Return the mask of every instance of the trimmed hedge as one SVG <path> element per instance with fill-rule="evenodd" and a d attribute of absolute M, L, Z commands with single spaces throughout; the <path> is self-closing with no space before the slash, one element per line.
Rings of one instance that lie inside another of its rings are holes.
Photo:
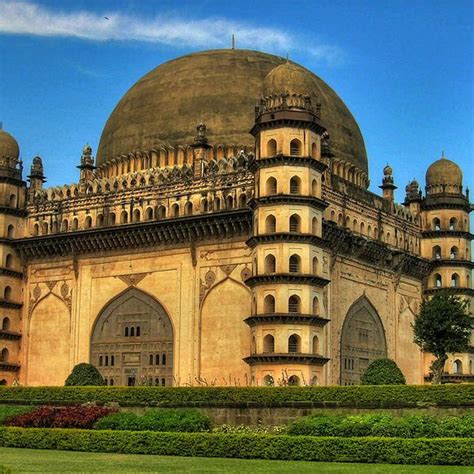
<path fill-rule="evenodd" d="M 5 447 L 67 450 L 77 451 L 180 456 L 290 460 L 350 462 L 408 464 L 455 465 L 474 465 L 474 440 L 461 438 L 417 439 L 387 438 L 343 438 L 331 437 L 321 438 L 304 436 L 227 434 L 203 433 L 176 433 L 47 429 L 0 428 L 0 446 Z"/>
<path fill-rule="evenodd" d="M 288 428 L 288 434 L 293 435 L 326 436 L 348 437 L 369 436 L 415 438 L 436 438 L 449 437 L 474 438 L 474 415 L 450 416 L 412 415 L 396 417 L 386 413 L 343 416 L 345 415 L 314 415 L 302 418 L 290 424 Z"/>
<path fill-rule="evenodd" d="M 102 376 L 98 370 L 94 365 L 86 363 L 82 363 L 75 365 L 71 373 L 67 378 L 65 382 L 65 386 L 104 386 L 105 382 Z"/>
<path fill-rule="evenodd" d="M 387 386 L 271 387 L 93 387 L 0 387 L 0 404 L 77 404 L 89 402 L 103 403 L 117 403 L 122 406 L 202 407 L 342 407 L 388 408 L 407 407 L 438 406 L 465 407 L 474 406 L 474 384 L 433 385 L 408 386 L 410 385 Z"/>
<path fill-rule="evenodd" d="M 32 411 L 36 407 L 28 406 L 0 406 L 0 425 L 4 424 L 6 420 L 12 417 L 25 414 Z"/>
<path fill-rule="evenodd" d="M 142 416 L 131 412 L 114 413 L 98 420 L 94 425 L 94 429 L 105 430 L 157 431 L 166 432 L 203 432 L 211 430 L 211 421 L 209 417 L 193 409 L 152 409 L 146 411 Z"/>
<path fill-rule="evenodd" d="M 405 378 L 402 372 L 396 363 L 396 362 L 390 359 L 376 359 L 367 367 L 366 371 L 362 374 L 361 381 L 362 385 L 391 385 L 406 384 Z"/>

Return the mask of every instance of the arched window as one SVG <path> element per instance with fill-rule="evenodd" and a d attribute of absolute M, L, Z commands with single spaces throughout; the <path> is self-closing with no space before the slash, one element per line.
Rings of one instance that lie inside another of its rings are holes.
<path fill-rule="evenodd" d="M 67 219 L 64 219 L 62 222 L 61 227 L 61 231 L 68 231 L 69 225 L 69 223 Z"/>
<path fill-rule="evenodd" d="M 458 248 L 455 246 L 454 245 L 451 249 L 450 254 L 450 259 L 453 260 L 457 259 L 458 257 Z"/>
<path fill-rule="evenodd" d="M 338 214 L 338 218 L 337 220 L 338 226 L 342 226 L 343 224 L 343 217 L 341 213 Z"/>
<path fill-rule="evenodd" d="M 295 254 L 290 256 L 289 261 L 289 272 L 292 273 L 299 273 L 301 270 L 301 260 L 299 256 Z"/>
<path fill-rule="evenodd" d="M 367 230 L 367 234 L 369 238 L 372 238 L 372 229 L 371 225 L 368 225 Z"/>
<path fill-rule="evenodd" d="M 10 300 L 12 295 L 12 288 L 10 286 L 6 286 L 4 290 L 4 299 L 6 300 Z"/>
<path fill-rule="evenodd" d="M 317 376 L 313 376 L 311 382 L 311 386 L 317 386 L 318 384 L 318 380 Z"/>
<path fill-rule="evenodd" d="M 439 246 L 434 246 L 432 252 L 432 258 L 435 259 L 441 259 L 441 247 Z"/>
<path fill-rule="evenodd" d="M 133 214 L 133 222 L 140 222 L 141 218 L 141 214 L 139 209 L 134 209 Z"/>
<path fill-rule="evenodd" d="M 39 234 L 39 224 L 37 223 L 35 223 L 33 227 L 33 233 L 32 231 L 33 236 L 38 236 Z"/>
<path fill-rule="evenodd" d="M 295 195 L 301 194 L 301 180 L 299 177 L 295 176 L 293 176 L 290 180 L 290 194 Z"/>
<path fill-rule="evenodd" d="M 128 214 L 125 210 L 121 212 L 120 221 L 121 224 L 125 224 L 128 223 Z"/>
<path fill-rule="evenodd" d="M 9 331 L 10 329 L 10 319 L 8 317 L 4 317 L 2 323 L 2 330 L 5 331 Z"/>
<path fill-rule="evenodd" d="M 200 212 L 203 213 L 207 213 L 209 209 L 208 202 L 209 201 L 205 198 L 204 197 L 201 201 L 200 206 Z"/>
<path fill-rule="evenodd" d="M 108 366 L 109 364 L 109 358 L 107 354 L 105 357 L 105 364 L 103 365 Z"/>
<path fill-rule="evenodd" d="M 330 219 L 332 222 L 336 222 L 336 214 L 334 210 L 331 210 Z"/>
<path fill-rule="evenodd" d="M 316 143 L 313 142 L 311 146 L 311 154 L 312 158 L 317 158 L 317 147 Z"/>
<path fill-rule="evenodd" d="M 239 197 L 239 208 L 243 208 L 247 206 L 247 198 L 245 193 L 241 193 Z"/>
<path fill-rule="evenodd" d="M 276 232 L 276 218 L 272 215 L 268 215 L 265 222 L 265 231 L 267 234 Z"/>
<path fill-rule="evenodd" d="M 139 326 L 137 326 L 136 331 L 136 336 L 139 337 L 141 332 L 141 327 Z"/>
<path fill-rule="evenodd" d="M 213 206 L 215 211 L 219 211 L 221 208 L 221 201 L 219 197 L 215 197 L 214 201 L 213 202 Z"/>
<path fill-rule="evenodd" d="M 233 197 L 229 195 L 226 199 L 226 209 L 228 210 L 233 209 L 234 205 L 234 201 Z"/>
<path fill-rule="evenodd" d="M 166 218 L 167 213 L 166 211 L 166 207 L 164 206 L 159 206 L 157 210 L 157 217 L 158 219 L 162 219 Z M 178 214 L 179 212 L 179 205 L 178 207 Z"/>
<path fill-rule="evenodd" d="M 300 381 L 298 377 L 295 375 L 293 375 L 288 378 L 288 385 L 291 386 L 298 386 L 300 385 Z"/>
<path fill-rule="evenodd" d="M 42 234 L 44 235 L 48 234 L 49 228 L 49 226 L 47 222 L 43 221 L 42 224 Z"/>
<path fill-rule="evenodd" d="M 130 337 L 135 337 L 135 327 L 132 326 L 130 329 Z"/>
<path fill-rule="evenodd" d="M 292 139 L 290 143 L 290 155 L 293 156 L 300 156 L 301 154 L 301 148 L 302 148 L 300 140 L 296 139 Z"/>
<path fill-rule="evenodd" d="M 161 380 L 161 386 L 166 386 L 166 380 L 167 379 L 163 378 Z"/>
<path fill-rule="evenodd" d="M 298 214 L 292 214 L 294 215 L 290 216 L 289 223 L 289 231 L 292 232 L 300 232 L 300 226 L 301 220 Z"/>
<path fill-rule="evenodd" d="M 185 205 L 184 211 L 185 213 L 185 215 L 192 215 L 193 213 L 193 207 L 192 202 L 188 201 Z"/>
<path fill-rule="evenodd" d="M 293 334 L 289 337 L 288 342 L 288 352 L 291 353 L 297 353 L 301 352 L 301 337 L 295 334 Z"/>
<path fill-rule="evenodd" d="M 5 348 L 1 351 L 0 356 L 0 362 L 7 362 L 9 358 L 9 352 L 7 348 Z"/>
<path fill-rule="evenodd" d="M 315 296 L 313 299 L 312 306 L 312 311 L 313 315 L 319 315 L 320 313 L 320 306 L 318 297 Z"/>
<path fill-rule="evenodd" d="M 364 222 L 361 222 L 360 225 L 360 234 L 364 235 L 365 231 L 365 226 Z"/>
<path fill-rule="evenodd" d="M 148 221 L 153 220 L 153 209 L 152 207 L 148 207 L 145 212 L 145 219 Z"/>
<path fill-rule="evenodd" d="M 275 312 L 275 299 L 273 295 L 267 295 L 264 299 L 264 311 L 266 314 Z"/>
<path fill-rule="evenodd" d="M 102 366 L 103 364 L 103 357 L 101 354 L 99 357 L 99 366 Z"/>
<path fill-rule="evenodd" d="M 270 375 L 268 374 L 264 376 L 263 381 L 263 385 L 266 386 L 274 386 L 274 378 Z"/>
<path fill-rule="evenodd" d="M 274 351 L 275 346 L 274 345 L 274 338 L 272 335 L 268 334 L 263 338 L 263 352 L 266 353 L 273 353 Z"/>
<path fill-rule="evenodd" d="M 272 139 L 270 139 L 267 143 L 267 156 L 270 157 L 275 156 L 277 153 L 277 144 L 276 140 Z"/>
<path fill-rule="evenodd" d="M 454 373 L 457 374 L 461 374 L 463 373 L 462 366 L 462 361 L 458 359 L 454 361 L 453 364 Z"/>
<path fill-rule="evenodd" d="M 7 381 L 5 379 L 1 379 L 0 382 L 0 386 L 5 386 L 7 385 Z"/>
<path fill-rule="evenodd" d="M 9 206 L 15 208 L 16 206 L 17 198 L 15 194 L 11 194 L 9 198 Z"/>
<path fill-rule="evenodd" d="M 115 358 L 113 354 L 110 359 L 110 365 L 113 366 L 115 365 Z"/>
<path fill-rule="evenodd" d="M 451 287 L 459 287 L 460 285 L 460 278 L 458 274 L 457 273 L 453 273 L 451 277 Z"/>
<path fill-rule="evenodd" d="M 264 265 L 266 274 L 275 273 L 276 271 L 276 260 L 274 255 L 270 254 L 265 257 Z"/>
<path fill-rule="evenodd" d="M 129 328 L 127 327 L 125 327 L 124 334 L 125 337 L 128 337 L 129 335 Z"/>
<path fill-rule="evenodd" d="M 318 233 L 318 221 L 316 217 L 313 217 L 312 222 L 312 233 L 315 235 L 319 234 Z"/>
<path fill-rule="evenodd" d="M 432 222 L 432 229 L 436 231 L 437 231 L 441 230 L 441 226 L 440 219 L 438 218 L 434 218 Z"/>
<path fill-rule="evenodd" d="M 163 353 L 162 356 L 162 361 L 161 359 L 162 365 L 166 365 L 167 361 L 167 358 L 166 353 Z M 162 379 L 162 385 L 164 385 L 163 380 L 165 379 Z"/>
<path fill-rule="evenodd" d="M 315 180 L 314 178 L 312 182 L 311 189 L 312 195 L 316 197 L 318 193 L 318 186 L 316 178 Z"/>
<path fill-rule="evenodd" d="M 13 266 L 13 258 L 12 254 L 7 254 L 5 260 L 5 264 L 6 268 L 12 268 Z"/>
<path fill-rule="evenodd" d="M 288 301 L 288 312 L 291 313 L 300 313 L 300 298 L 296 295 L 291 295 Z"/>
<path fill-rule="evenodd" d="M 457 230 L 457 219 L 453 217 L 453 218 L 450 219 L 449 228 L 451 230 Z"/>
<path fill-rule="evenodd" d="M 315 275 L 317 275 L 319 270 L 319 261 L 317 257 L 313 257 L 312 262 L 312 273 Z"/>
<path fill-rule="evenodd" d="M 155 363 L 156 365 L 160 365 L 160 354 L 156 354 L 155 357 Z"/>
<path fill-rule="evenodd" d="M 109 215 L 109 225 L 115 225 L 116 223 L 116 216 L 114 212 L 111 212 Z M 73 223 L 74 225 L 74 220 Z"/>
<path fill-rule="evenodd" d="M 84 227 L 86 229 L 88 229 L 92 227 L 92 218 L 91 216 L 87 216 L 85 220 Z"/>
<path fill-rule="evenodd" d="M 314 334 L 312 341 L 312 353 L 315 354 L 319 354 L 320 349 L 319 346 L 319 338 L 315 335 Z"/>
<path fill-rule="evenodd" d="M 251 354 L 255 354 L 256 352 L 256 340 L 255 336 L 252 337 L 251 350 Z"/>
<path fill-rule="evenodd" d="M 13 239 L 15 236 L 15 230 L 14 226 L 10 224 L 7 229 L 7 236 L 8 238 Z"/>
<path fill-rule="evenodd" d="M 171 213 L 172 217 L 178 217 L 179 215 L 179 205 L 178 203 L 174 203 L 171 208 Z"/>
<path fill-rule="evenodd" d="M 436 288 L 441 288 L 442 286 L 442 278 L 440 274 L 435 274 L 434 276 L 435 284 Z"/>
<path fill-rule="evenodd" d="M 266 194 L 269 195 L 273 195 L 277 194 L 277 180 L 273 177 L 269 177 L 266 182 Z"/>

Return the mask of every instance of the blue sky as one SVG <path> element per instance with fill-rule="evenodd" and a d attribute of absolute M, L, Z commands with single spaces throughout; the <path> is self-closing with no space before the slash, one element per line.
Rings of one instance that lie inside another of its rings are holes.
<path fill-rule="evenodd" d="M 262 50 L 291 58 L 312 70 L 334 88 L 352 111 L 362 130 L 369 157 L 371 189 L 378 192 L 383 167 L 388 161 L 394 169 L 398 200 L 403 200 L 405 184 L 415 176 L 423 185 L 426 168 L 441 155 L 441 150 L 463 168 L 465 185 L 473 187 L 474 75 L 473 61 L 474 43 L 474 4 L 471 0 L 429 1 L 388 0 L 380 1 L 247 1 L 225 2 L 211 1 L 121 0 L 20 1 L 0 0 L 0 119 L 5 129 L 18 139 L 27 171 L 35 154 L 42 155 L 49 186 L 77 181 L 81 147 L 87 142 L 96 150 L 104 124 L 119 99 L 141 76 L 164 61 L 193 51 L 230 46 L 230 34 L 235 32 L 237 47 Z"/>

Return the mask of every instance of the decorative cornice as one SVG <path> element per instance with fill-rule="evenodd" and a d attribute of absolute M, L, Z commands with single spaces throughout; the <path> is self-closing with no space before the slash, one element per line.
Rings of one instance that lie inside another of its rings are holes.
<path fill-rule="evenodd" d="M 15 363 L 4 362 L 0 362 L 0 373 L 1 371 L 8 372 L 15 372 L 19 371 L 20 367 L 20 365 Z"/>
<path fill-rule="evenodd" d="M 464 195 L 460 194 L 450 194 L 445 193 L 438 195 L 428 195 L 421 203 L 421 209 L 425 211 L 431 210 L 435 210 L 452 209 L 462 210 L 468 213 L 472 211 L 472 207 L 468 200 Z"/>
<path fill-rule="evenodd" d="M 255 158 L 249 161 L 249 170 L 255 173 L 258 169 L 263 168 L 286 165 L 308 167 L 322 173 L 327 167 L 327 165 L 321 161 L 309 156 L 296 156 L 279 154 L 274 156 L 256 159 Z"/>
<path fill-rule="evenodd" d="M 284 232 L 277 232 L 279 233 L 264 234 L 253 236 L 249 239 L 248 239 L 246 243 L 250 248 L 254 248 L 256 245 L 261 243 L 276 242 L 301 243 L 310 244 L 320 247 L 328 247 L 328 242 L 322 238 L 318 236 L 311 234 L 294 233 Z"/>
<path fill-rule="evenodd" d="M 450 230 L 430 230 L 428 231 L 422 231 L 422 238 L 436 238 L 457 237 L 464 238 L 468 240 L 473 240 L 474 234 L 466 231 Z"/>
<path fill-rule="evenodd" d="M 327 363 L 330 359 L 321 355 L 305 353 L 266 353 L 262 354 L 254 354 L 243 359 L 248 365 L 269 364 L 287 364 L 316 365 L 321 366 Z"/>
<path fill-rule="evenodd" d="M 441 379 L 443 383 L 470 383 L 474 382 L 474 374 L 443 374 Z M 429 383 L 432 379 L 432 374 L 429 374 L 424 376 L 424 380 Z"/>
<path fill-rule="evenodd" d="M 0 298 L 0 308 L 19 309 L 24 305 L 22 303 L 16 302 L 2 298 Z"/>
<path fill-rule="evenodd" d="M 425 289 L 424 292 L 425 295 L 433 295 L 441 291 L 445 292 L 449 292 L 450 294 L 467 296 L 474 297 L 474 289 L 465 287 L 444 287 L 440 288 L 435 288 Z"/>
<path fill-rule="evenodd" d="M 291 284 L 300 284 L 323 287 L 330 283 L 330 280 L 325 278 L 309 274 L 293 273 L 276 273 L 272 274 L 266 274 L 253 276 L 245 280 L 245 284 L 251 288 L 256 286 L 270 283 Z"/>
<path fill-rule="evenodd" d="M 12 270 L 14 269 L 4 267 L 0 267 L 0 276 L 7 276 L 18 279 L 22 279 L 23 277 L 23 273 L 18 271 Z"/>
<path fill-rule="evenodd" d="M 10 331 L 4 330 L 0 330 L 0 341 L 1 339 L 6 340 L 18 340 L 21 338 L 21 334 L 17 332 Z"/>
<path fill-rule="evenodd" d="M 312 207 L 319 210 L 324 210 L 328 207 L 328 203 L 318 198 L 312 196 L 308 196 L 287 194 L 275 194 L 277 195 L 263 196 L 258 198 L 254 198 L 249 201 L 249 205 L 253 209 L 257 207 L 261 204 L 278 204 L 303 205 Z"/>
<path fill-rule="evenodd" d="M 7 206 L 0 206 L 0 214 L 4 214 L 9 215 L 20 217 L 26 217 L 28 214 L 27 210 L 25 209 L 14 208 Z"/>
<path fill-rule="evenodd" d="M 253 315 L 243 321 L 251 327 L 261 324 L 273 323 L 280 324 L 296 324 L 317 326 L 322 327 L 326 325 L 330 320 L 316 315 L 309 314 L 287 313 L 268 313 Z"/>
<path fill-rule="evenodd" d="M 472 269 L 474 268 L 474 262 L 469 260 L 451 259 L 433 259 L 431 260 L 433 268 L 433 269 L 439 267 L 462 267 Z"/>
<path fill-rule="evenodd" d="M 67 256 L 99 252 L 123 250 L 131 248 L 142 249 L 152 247 L 190 243 L 198 241 L 214 239 L 220 240 L 241 235 L 248 236 L 251 231 L 251 211 L 244 209 L 230 211 L 145 222 L 78 231 L 65 234 L 57 234 L 19 239 L 11 243 L 25 260 L 42 259 L 54 256 Z"/>

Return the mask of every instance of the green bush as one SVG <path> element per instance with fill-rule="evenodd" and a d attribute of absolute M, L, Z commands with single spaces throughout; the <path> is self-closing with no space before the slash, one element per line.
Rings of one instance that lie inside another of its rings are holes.
<path fill-rule="evenodd" d="M 102 376 L 95 366 L 91 364 L 84 363 L 80 363 L 74 367 L 71 373 L 66 380 L 65 383 L 66 386 L 102 386 L 106 384 Z"/>
<path fill-rule="evenodd" d="M 211 421 L 209 417 L 194 409 L 153 409 L 146 411 L 143 415 L 139 415 L 129 412 L 124 412 L 111 414 L 97 421 L 93 428 L 101 430 L 106 429 L 114 430 L 151 431 L 174 432 L 198 432 L 209 431 L 211 427 Z"/>
<path fill-rule="evenodd" d="M 27 413 L 33 410 L 36 407 L 30 406 L 0 406 L 0 425 L 3 425 L 5 421 L 9 418 Z"/>
<path fill-rule="evenodd" d="M 461 438 L 419 439 L 387 438 L 352 438 L 267 435 L 201 433 L 174 433 L 119 431 L 74 430 L 70 429 L 12 428 L 1 427 L 0 432 L 0 447 L 71 450 L 76 451 L 204 457 L 214 457 L 347 462 L 445 465 L 472 465 L 474 461 L 474 440 Z"/>
<path fill-rule="evenodd" d="M 361 382 L 364 385 L 394 385 L 407 384 L 404 376 L 400 369 L 394 361 L 390 359 L 377 359 L 370 364 L 362 375 Z"/>
<path fill-rule="evenodd" d="M 104 387 L 0 387 L 0 404 L 49 404 L 60 405 L 93 402 L 100 404 L 109 403 L 117 403 L 121 406 L 172 407 L 342 407 L 385 408 L 432 406 L 474 407 L 474 384 L 447 384 L 436 386 L 427 385 L 415 386 L 400 385 L 384 386 L 269 387 Z"/>
<path fill-rule="evenodd" d="M 474 438 L 474 415 L 451 416 L 413 415 L 395 417 L 386 413 L 377 414 L 348 415 L 314 415 L 302 418 L 290 424 L 288 428 L 288 434 L 293 435 L 324 436 L 350 437 L 369 436 L 415 438 L 434 438 L 449 437 Z"/>

